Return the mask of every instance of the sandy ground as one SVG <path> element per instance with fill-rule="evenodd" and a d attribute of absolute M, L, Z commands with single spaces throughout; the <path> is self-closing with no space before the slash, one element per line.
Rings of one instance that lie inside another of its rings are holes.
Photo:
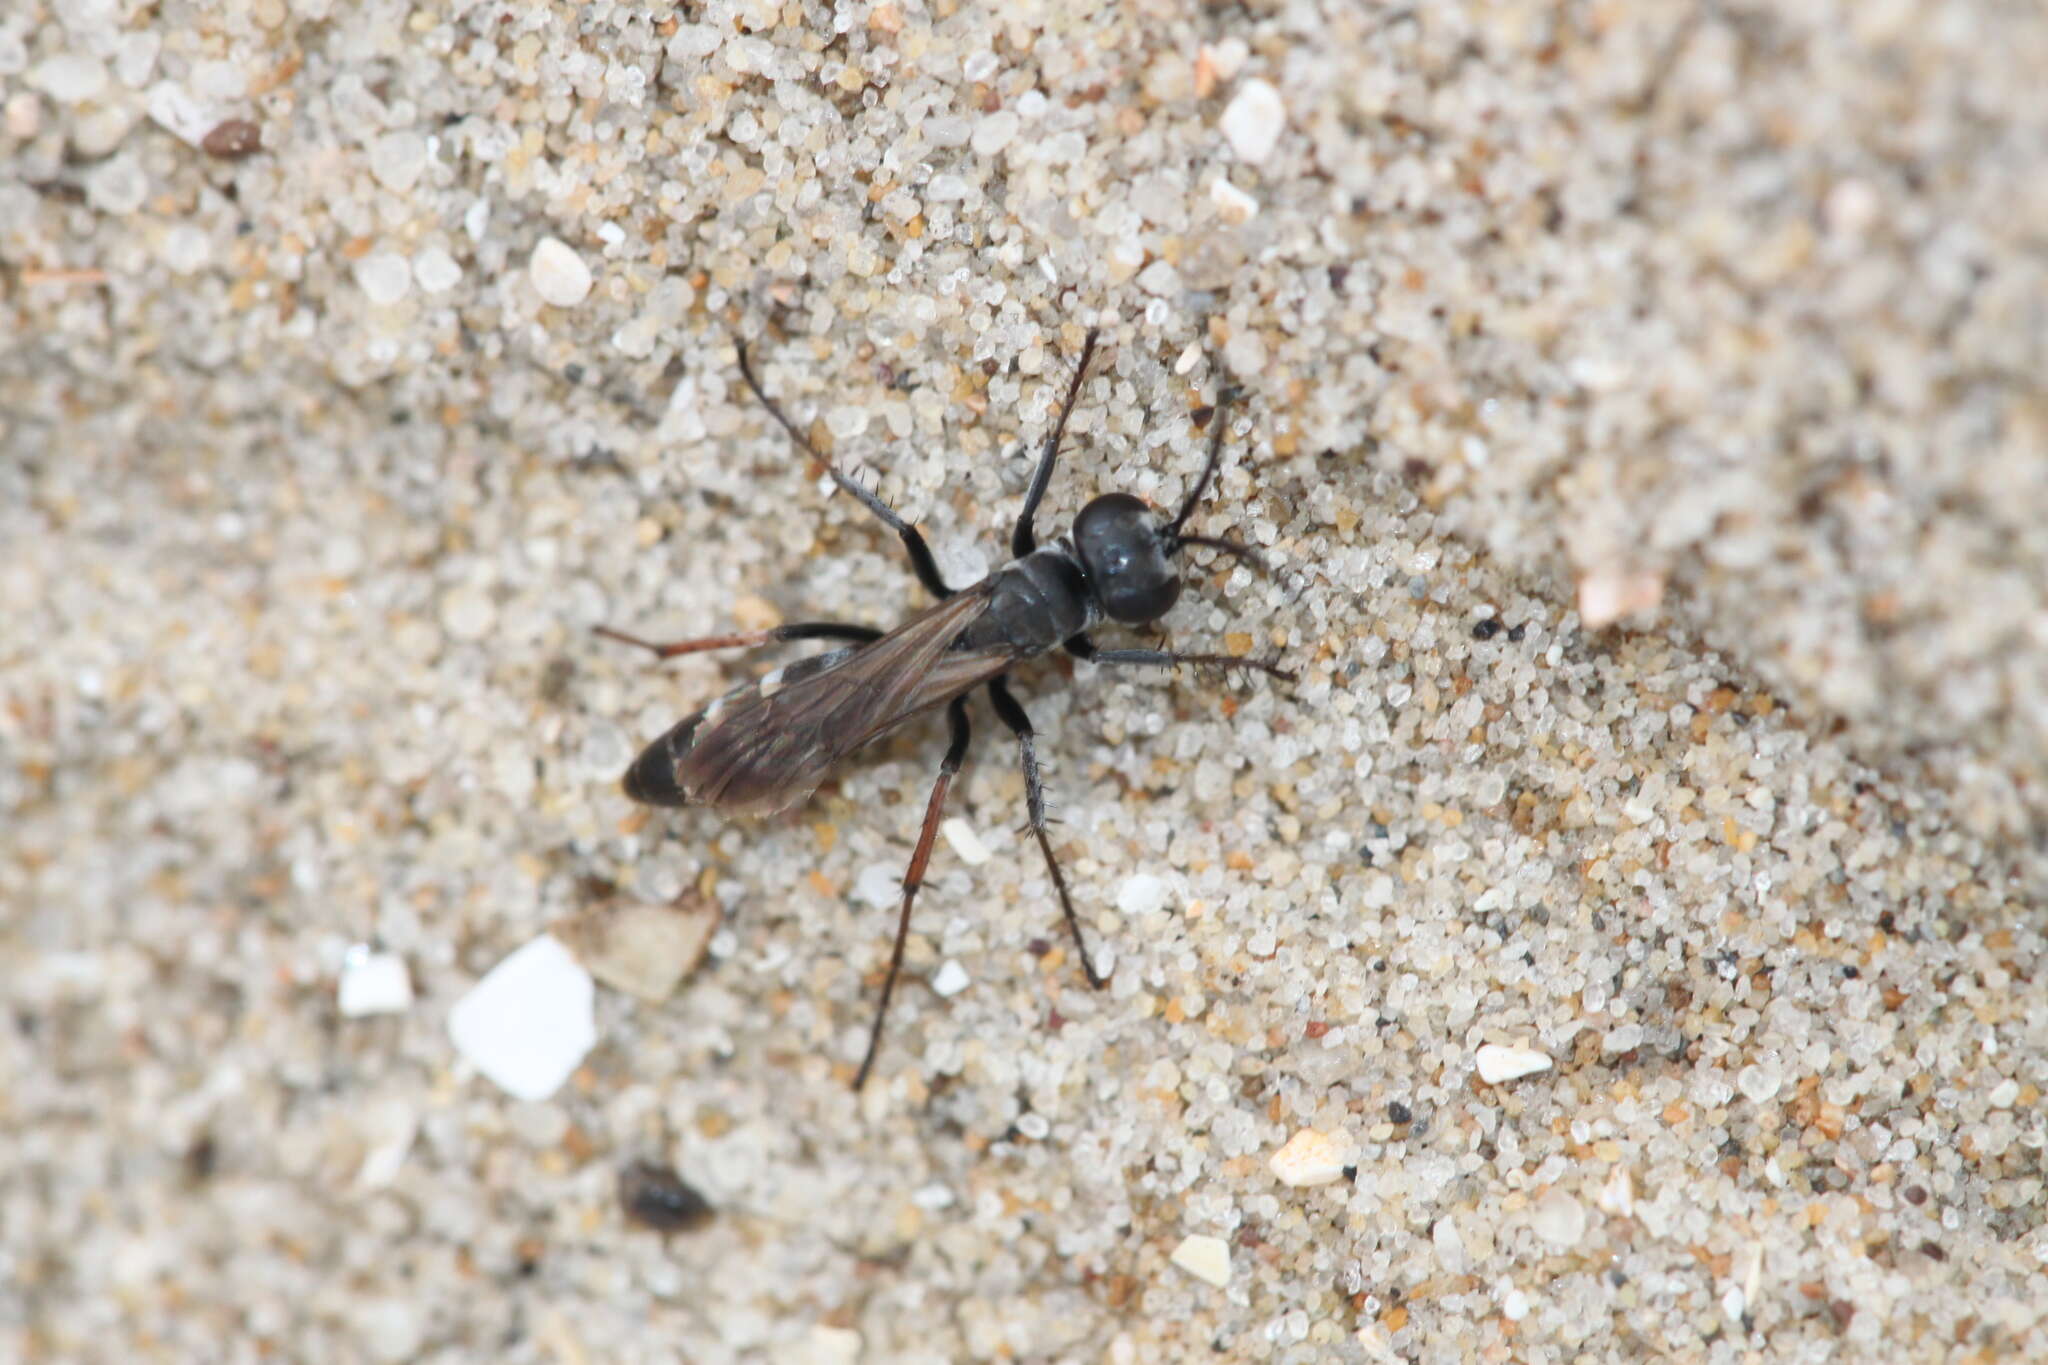
<path fill-rule="evenodd" d="M 2043 1182 L 2048 771 L 2048 11 L 2020 4 L 1014 4 L 388 5 L 17 1 L 0 15 L 0 1067 L 0 1357 L 25 1361 L 1283 1361 L 1988 1359 L 2048 1352 Z M 1068 874 L 1113 982 L 1087 989 L 1022 821 L 1015 748 L 983 706 L 874 1082 L 849 1093 L 940 728 L 911 729 L 847 766 L 795 815 L 757 822 L 636 811 L 615 784 L 636 746 L 770 659 L 703 655 L 662 667 L 591 634 L 602 623 L 672 637 L 816 617 L 889 625 L 924 602 L 891 539 L 792 450 L 738 383 L 734 337 L 813 437 L 925 528 L 955 582 L 997 567 L 1040 438 L 1089 324 L 1107 341 L 1046 510 L 1050 527 L 1110 487 L 1174 504 L 1201 464 L 1192 410 L 1242 383 L 1220 495 L 1201 525 L 1262 546 L 1270 577 L 1198 552 L 1168 632 L 1182 646 L 1282 652 L 1298 684 L 1026 668 Z M 676 900 L 724 912 L 703 967 L 662 1003 L 598 987 L 595 1047 L 549 1099 L 515 1100 L 456 1051 L 448 1014 L 491 966 L 561 921 Z M 668 1162 L 718 1213 L 666 1238 L 622 1216 L 618 1172 Z M 401 963 L 414 998 L 390 1014 L 343 1014 L 336 984 L 368 952 Z"/>

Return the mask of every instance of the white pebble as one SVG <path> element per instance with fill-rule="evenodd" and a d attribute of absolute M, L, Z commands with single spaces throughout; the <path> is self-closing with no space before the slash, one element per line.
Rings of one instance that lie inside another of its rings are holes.
<path fill-rule="evenodd" d="M 1203 50 L 1217 76 L 1224 81 L 1233 80 L 1249 58 L 1249 47 L 1243 38 L 1233 36 L 1211 46 L 1206 46 Z"/>
<path fill-rule="evenodd" d="M 1505 1046 L 1485 1043 L 1476 1050 L 1475 1063 L 1479 1078 L 1487 1084 L 1496 1084 L 1552 1069 L 1553 1061 L 1547 1055 L 1525 1046 Z"/>
<path fill-rule="evenodd" d="M 864 1348 L 864 1338 L 858 1331 L 819 1324 L 811 1328 L 804 1338 L 786 1348 L 775 1357 L 777 1365 L 855 1365 L 861 1358 Z"/>
<path fill-rule="evenodd" d="M 460 282 L 462 269 L 447 250 L 437 245 L 425 247 L 413 260 L 412 267 L 415 281 L 426 293 L 435 294 L 446 292 Z"/>
<path fill-rule="evenodd" d="M 859 901 L 875 908 L 893 908 L 901 898 L 902 882 L 901 870 L 894 864 L 877 863 L 867 866 L 856 875 L 852 894 Z"/>
<path fill-rule="evenodd" d="M 27 83 L 59 103 L 79 103 L 99 98 L 108 83 L 108 69 L 100 59 L 89 54 L 66 51 L 55 54 L 38 63 L 28 74 Z"/>
<path fill-rule="evenodd" d="M 443 594 L 440 604 L 440 619 L 444 628 L 457 639 L 478 640 L 489 634 L 495 623 L 496 609 L 487 591 L 472 585 L 462 585 Z"/>
<path fill-rule="evenodd" d="M 210 259 L 211 239 L 205 230 L 189 223 L 176 223 L 168 229 L 160 246 L 159 254 L 166 265 L 176 274 L 190 275 L 204 268 Z"/>
<path fill-rule="evenodd" d="M 123 153 L 100 163 L 87 173 L 85 183 L 87 200 L 95 209 L 113 216 L 123 216 L 139 211 L 148 196 L 149 178 L 133 155 Z"/>
<path fill-rule="evenodd" d="M 337 1004 L 342 1016 L 352 1018 L 404 1011 L 411 1006 L 414 996 L 406 964 L 398 954 L 373 951 L 359 944 L 350 948 L 343 961 L 337 985 Z"/>
<path fill-rule="evenodd" d="M 385 1298 L 372 1301 L 356 1310 L 354 1325 L 361 1347 L 367 1350 L 369 1358 L 382 1361 L 409 1361 L 416 1357 L 425 1337 L 418 1310 L 409 1300 L 401 1298 Z"/>
<path fill-rule="evenodd" d="M 1519 1322 L 1527 1316 L 1531 1306 L 1527 1293 L 1519 1289 L 1511 1289 L 1502 1300 L 1502 1316 L 1510 1321 Z"/>
<path fill-rule="evenodd" d="M 558 940 L 543 934 L 503 959 L 455 1004 L 448 1018 L 449 1037 L 459 1054 L 500 1088 L 523 1100 L 543 1100 L 553 1094 L 570 1076 L 596 1042 L 593 979 Z"/>
<path fill-rule="evenodd" d="M 1177 269 L 1170 263 L 1162 259 L 1154 261 L 1138 274 L 1135 281 L 1140 289 L 1159 298 L 1179 293 L 1180 281 Z"/>
<path fill-rule="evenodd" d="M 2017 1100 L 2020 1088 L 2017 1080 L 2007 1078 L 1993 1088 L 1987 1098 L 1989 1106 L 1996 1109 L 2010 1109 Z"/>
<path fill-rule="evenodd" d="M 410 1103 L 396 1098 L 386 1098 L 359 1109 L 358 1125 L 367 1146 L 355 1178 L 357 1189 L 370 1190 L 387 1187 L 395 1180 L 414 1141 L 418 1127 L 418 1114 Z"/>
<path fill-rule="evenodd" d="M 1293 1135 L 1269 1160 L 1270 1169 L 1282 1183 L 1295 1187 L 1315 1186 L 1329 1183 L 1341 1177 L 1350 1159 L 1350 1144 L 1342 1136 L 1326 1134 L 1315 1129 L 1304 1128 Z"/>
<path fill-rule="evenodd" d="M 927 1212 L 935 1211 L 951 1206 L 956 1200 L 956 1196 L 951 1188 L 942 1183 L 932 1182 L 920 1187 L 911 1194 L 910 1198 L 913 1205 Z"/>
<path fill-rule="evenodd" d="M 1447 1273 L 1460 1276 L 1469 1268 L 1470 1259 L 1460 1232 L 1450 1215 L 1438 1219 L 1432 1228 L 1431 1239 L 1439 1262 Z"/>
<path fill-rule="evenodd" d="M 1225 222 L 1233 225 L 1242 224 L 1257 214 L 1260 205 L 1255 198 L 1233 185 L 1229 180 L 1220 177 L 1211 184 L 1210 197 Z"/>
<path fill-rule="evenodd" d="M 77 119 L 72 136 L 73 147 L 81 157 L 95 158 L 110 154 L 117 148 L 134 126 L 138 113 L 134 106 L 123 103 L 101 106 Z"/>
<path fill-rule="evenodd" d="M 1141 872 L 1127 876 L 1119 888 L 1116 901 L 1118 910 L 1125 915 L 1137 916 L 1153 913 L 1163 908 L 1166 903 L 1168 888 L 1166 882 L 1156 875 Z"/>
<path fill-rule="evenodd" d="M 1575 1198 L 1561 1189 L 1553 1188 L 1536 1201 L 1531 1213 L 1531 1226 L 1540 1238 L 1560 1248 L 1574 1246 L 1583 1237 L 1587 1224 L 1585 1209 Z"/>
<path fill-rule="evenodd" d="M 975 831 L 964 819 L 953 817 L 942 822 L 941 832 L 957 857 L 964 863 L 971 866 L 977 866 L 987 862 L 991 856 L 990 851 Z"/>
<path fill-rule="evenodd" d="M 410 291 L 413 271 L 407 258 L 397 252 L 379 251 L 364 257 L 354 264 L 354 276 L 357 284 L 371 303 L 377 306 L 388 306 L 403 300 Z"/>
<path fill-rule="evenodd" d="M 1606 566 L 1583 574 L 1578 581 L 1578 608 L 1582 623 L 1587 629 L 1599 629 L 1631 615 L 1656 609 L 1663 601 L 1664 581 L 1659 573 L 1633 572 L 1613 566 Z"/>
<path fill-rule="evenodd" d="M 369 166 L 372 174 L 383 187 L 395 193 L 403 194 L 412 190 L 418 182 L 427 164 L 429 143 L 423 134 L 410 130 L 399 130 L 382 134 L 369 145 Z"/>
<path fill-rule="evenodd" d="M 1758 1064 L 1752 1064 L 1741 1069 L 1736 1075 L 1736 1085 L 1752 1103 L 1760 1105 L 1768 1102 L 1776 1096 L 1782 1086 L 1782 1078 L 1775 1069 Z"/>
<path fill-rule="evenodd" d="M 1285 125 L 1286 109 L 1279 92 L 1266 81 L 1254 78 L 1245 82 L 1222 114 L 1221 129 L 1239 160 L 1255 164 L 1262 162 L 1273 152 Z"/>
<path fill-rule="evenodd" d="M 1595 1200 L 1602 1211 L 1618 1216 L 1631 1217 L 1634 1212 L 1634 1195 L 1632 1178 L 1626 1166 L 1617 1164 L 1610 1172 Z"/>
<path fill-rule="evenodd" d="M 545 302 L 553 306 L 568 307 L 580 304 L 590 292 L 593 282 L 591 269 L 570 246 L 554 237 L 546 237 L 537 244 L 529 260 L 529 277 L 536 291 Z"/>
<path fill-rule="evenodd" d="M 221 112 L 217 107 L 201 102 L 181 85 L 168 79 L 151 85 L 145 98 L 145 108 L 151 120 L 194 148 L 200 146 L 208 133 L 221 122 Z"/>
<path fill-rule="evenodd" d="M 929 984 L 934 993 L 943 998 L 949 998 L 963 992 L 971 983 L 971 978 L 958 962 L 948 959 L 932 977 Z"/>
<path fill-rule="evenodd" d="M 1185 1237 L 1171 1255 L 1172 1263 L 1195 1277 L 1217 1287 L 1226 1286 L 1231 1274 L 1228 1247 L 1224 1240 L 1213 1236 L 1194 1234 Z"/>
<path fill-rule="evenodd" d="M 977 156 L 990 157 L 999 154 L 1013 141 L 1021 127 L 1021 118 L 1015 111 L 1004 109 L 988 115 L 977 122 L 971 136 L 971 149 Z"/>
<path fill-rule="evenodd" d="M 154 71 L 162 42 L 161 35 L 151 30 L 141 30 L 125 33 L 116 40 L 114 46 L 114 71 L 117 78 L 131 89 L 141 89 L 148 83 Z"/>

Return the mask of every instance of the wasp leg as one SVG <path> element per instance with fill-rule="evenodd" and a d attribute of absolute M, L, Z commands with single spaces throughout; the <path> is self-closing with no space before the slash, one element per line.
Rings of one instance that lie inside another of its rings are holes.
<path fill-rule="evenodd" d="M 1021 766 L 1026 784 L 1029 825 L 1043 853 L 1050 876 L 1058 894 L 1067 926 L 1073 938 L 1083 970 L 1091 987 L 1100 988 L 1106 983 L 1093 964 L 1069 891 L 1049 841 L 1042 782 L 1035 750 L 1035 731 L 1026 712 L 1001 679 L 989 683 L 989 692 L 995 711 L 1019 741 Z"/>
<path fill-rule="evenodd" d="M 927 544 L 918 530 L 900 517 L 874 492 L 841 472 L 836 464 L 819 454 L 805 435 L 765 392 L 755 375 L 744 343 L 736 343 L 739 365 L 743 378 L 760 403 L 808 457 L 827 468 L 836 485 L 863 505 L 901 539 L 916 575 L 925 588 L 940 600 L 949 597 L 953 590 L 946 585 Z"/>
<path fill-rule="evenodd" d="M 707 637 L 670 643 L 653 642 L 607 627 L 596 627 L 595 634 L 651 651 L 662 659 L 700 652 L 731 648 L 753 648 L 791 640 L 840 639 L 862 642 L 870 642 L 881 637 L 882 631 L 868 627 L 835 623 L 813 622 L 791 624 L 760 631 Z"/>
<path fill-rule="evenodd" d="M 1033 525 L 1036 512 L 1048 488 L 1068 418 L 1075 404 L 1098 340 L 1098 329 L 1091 328 L 1087 334 L 1082 352 L 1052 433 L 1045 444 L 1012 536 L 1012 555 L 1020 559 L 1034 551 L 1037 544 Z"/>
<path fill-rule="evenodd" d="M 1118 665 L 1169 668 L 1184 664 L 1204 666 L 1257 669 L 1283 681 L 1295 681 L 1295 675 L 1272 661 L 1223 654 L 1189 653 L 1143 649 L 1100 650 L 1085 634 L 1077 634 L 1063 642 L 1062 648 L 1075 657 L 1108 666 Z"/>
<path fill-rule="evenodd" d="M 929 799 L 927 809 L 903 883 L 903 899 L 888 971 L 876 1009 L 867 1049 L 852 1084 L 856 1092 L 863 1087 L 875 1061 L 894 987 L 901 970 L 914 898 L 923 880 L 937 832 L 947 792 L 964 759 L 971 738 L 965 698 L 956 698 L 947 710 L 951 739 Z"/>

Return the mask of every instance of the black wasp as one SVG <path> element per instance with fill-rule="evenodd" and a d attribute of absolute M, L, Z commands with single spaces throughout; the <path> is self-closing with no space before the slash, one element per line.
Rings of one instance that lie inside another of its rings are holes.
<path fill-rule="evenodd" d="M 1051 478 L 1062 436 L 1097 345 L 1097 331 L 1090 330 L 1054 428 L 1042 451 L 1011 538 L 1012 562 L 968 588 L 946 585 L 923 537 L 875 494 L 819 456 L 806 437 L 765 393 L 741 344 L 738 365 L 748 387 L 804 453 L 829 469 L 834 482 L 900 536 L 917 577 L 938 602 L 890 632 L 830 621 L 789 624 L 765 630 L 660 645 L 603 627 L 599 633 L 668 658 L 701 651 L 817 639 L 850 641 L 842 648 L 800 659 L 725 694 L 648 745 L 624 775 L 624 792 L 634 801 L 660 806 L 702 805 L 730 811 L 770 812 L 806 799 L 839 759 L 919 716 L 944 705 L 951 734 L 903 882 L 903 899 L 889 968 L 854 1088 L 862 1087 L 875 1060 L 890 999 L 902 963 L 913 899 L 923 879 L 949 787 L 969 746 L 968 693 L 985 686 L 996 714 L 1018 739 L 1030 829 L 1041 849 L 1089 984 L 1102 987 L 1049 839 L 1033 726 L 1005 680 L 1015 665 L 1057 648 L 1100 665 L 1249 667 L 1286 680 L 1292 676 L 1270 662 L 1223 655 L 1099 648 L 1088 631 L 1105 620 L 1128 626 L 1157 621 L 1173 607 L 1183 587 L 1170 560 L 1188 546 L 1207 546 L 1257 564 L 1255 552 L 1230 539 L 1192 534 L 1184 529 L 1219 469 L 1226 423 L 1218 410 L 1203 472 L 1174 518 L 1158 523 L 1138 498 L 1118 492 L 1097 496 L 1080 511 L 1069 535 L 1041 547 L 1032 525 Z"/>

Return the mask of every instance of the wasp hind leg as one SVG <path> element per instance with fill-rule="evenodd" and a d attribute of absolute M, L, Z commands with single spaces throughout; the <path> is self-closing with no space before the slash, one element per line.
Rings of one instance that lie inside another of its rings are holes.
<path fill-rule="evenodd" d="M 1065 921 L 1072 937 L 1085 975 L 1091 987 L 1100 989 L 1107 980 L 1097 972 L 1087 945 L 1067 886 L 1049 841 L 1043 789 L 1035 748 L 1035 731 L 1026 712 L 1002 680 L 998 679 L 989 684 L 990 698 L 998 715 L 1019 740 L 1021 768 L 1025 779 L 1029 826 L 1044 856 L 1049 874 L 1060 900 Z"/>
<path fill-rule="evenodd" d="M 594 632 L 603 637 L 651 651 L 659 658 L 666 659 L 693 653 L 732 648 L 754 648 L 787 641 L 819 639 L 840 639 L 858 642 L 870 642 L 881 637 L 882 631 L 870 627 L 826 622 L 793 623 L 760 631 L 706 637 L 670 643 L 655 642 L 607 627 L 597 627 Z"/>
<path fill-rule="evenodd" d="M 877 1055 L 890 1002 L 902 966 L 914 898 L 924 878 L 950 784 L 964 760 L 971 736 L 965 698 L 956 698 L 947 710 L 951 739 L 933 787 L 911 859 L 904 878 L 901 908 L 889 965 L 872 1024 L 867 1049 L 851 1086 L 856 1092 L 862 1088 L 871 1071 Z"/>

